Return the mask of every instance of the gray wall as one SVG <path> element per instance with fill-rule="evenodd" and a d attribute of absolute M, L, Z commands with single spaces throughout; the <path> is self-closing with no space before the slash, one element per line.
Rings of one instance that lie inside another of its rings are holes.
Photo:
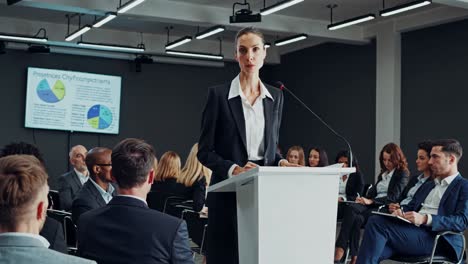
<path fill-rule="evenodd" d="M 468 106 L 467 102 L 468 94 L 468 34 L 466 34 L 468 26 L 468 20 L 402 34 L 402 93 L 401 140 L 403 149 L 407 155 L 411 167 L 414 168 L 414 162 L 416 155 L 416 143 L 426 139 L 449 138 L 457 138 L 468 151 L 468 127 L 465 120 L 468 112 Z M 468 163 L 466 157 L 461 159 L 460 166 L 461 173 L 467 175 Z"/>
<path fill-rule="evenodd" d="M 375 137 L 375 90 L 376 76 L 375 55 L 376 51 L 375 43 L 364 45 L 325 44 L 299 51 L 283 56 L 281 65 L 273 68 L 267 75 L 271 80 L 280 80 L 313 110 L 349 141 L 358 159 L 367 181 L 373 182 Z M 305 147 L 306 157 L 309 149 L 314 146 L 320 146 L 326 150 L 331 164 L 339 150 L 346 149 L 346 145 L 300 105 L 286 92 L 280 143 L 284 156 L 290 146 L 299 145 Z"/>

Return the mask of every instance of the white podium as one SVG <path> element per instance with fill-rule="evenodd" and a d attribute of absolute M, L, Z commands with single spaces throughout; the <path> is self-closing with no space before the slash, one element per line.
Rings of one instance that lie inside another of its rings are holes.
<path fill-rule="evenodd" d="M 214 192 L 237 192 L 237 207 L 239 250 L 239 259 L 241 264 L 283 264 L 287 263 L 302 264 L 318 263 L 323 264 L 333 263 L 335 243 L 336 223 L 339 186 L 339 176 L 355 172 L 355 168 L 323 167 L 319 168 L 301 167 L 258 167 L 247 172 L 223 181 L 210 187 L 207 191 Z"/>

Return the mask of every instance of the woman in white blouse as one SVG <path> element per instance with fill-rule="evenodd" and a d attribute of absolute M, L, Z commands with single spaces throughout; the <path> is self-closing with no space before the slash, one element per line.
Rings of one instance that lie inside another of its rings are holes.
<path fill-rule="evenodd" d="M 360 233 L 360 229 L 365 223 L 373 211 L 377 211 L 380 206 L 398 202 L 399 198 L 407 183 L 409 174 L 407 161 L 405 156 L 399 146 L 394 143 L 389 143 L 382 148 L 379 157 L 381 171 L 378 177 L 376 184 L 369 190 L 365 196 L 358 195 L 355 201 L 357 203 L 346 206 L 343 213 L 343 219 L 340 233 L 336 242 L 335 255 L 335 261 L 339 261 L 343 257 L 345 249 L 349 246 L 352 259 L 351 264 L 356 262 L 359 247 Z"/>

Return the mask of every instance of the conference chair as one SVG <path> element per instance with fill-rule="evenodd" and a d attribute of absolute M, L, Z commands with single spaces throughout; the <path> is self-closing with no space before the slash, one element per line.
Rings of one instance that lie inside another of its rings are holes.
<path fill-rule="evenodd" d="M 49 190 L 49 203 L 52 203 L 49 206 L 49 208 L 56 210 L 61 210 L 60 204 L 59 193 L 57 190 Z"/>
<path fill-rule="evenodd" d="M 68 250 L 68 254 L 75 255 L 76 255 L 77 251 L 77 228 L 72 219 L 71 216 L 67 215 L 68 216 L 65 216 L 63 220 L 63 224 L 65 231 L 65 236 L 64 236 L 67 246 Z"/>
<path fill-rule="evenodd" d="M 208 225 L 207 222 L 207 218 L 202 218 L 199 213 L 194 211 L 190 209 L 183 209 L 181 218 L 185 220 L 187 224 L 188 233 L 190 240 L 197 246 L 190 246 L 193 253 L 193 257 L 195 257 L 195 253 L 205 256 L 206 254 L 206 238 Z"/>
<path fill-rule="evenodd" d="M 466 253 L 466 243 L 464 233 L 460 232 L 445 231 L 443 232 L 439 232 L 436 236 L 434 241 L 434 245 L 430 256 L 406 256 L 400 255 L 391 257 L 390 260 L 410 264 L 434 264 L 438 263 L 457 264 L 463 264 L 463 258 Z M 448 235 L 448 234 L 453 235 L 457 235 L 462 237 L 464 251 L 461 255 L 460 259 L 454 260 L 437 252 L 436 252 L 439 239 L 443 236 Z"/>

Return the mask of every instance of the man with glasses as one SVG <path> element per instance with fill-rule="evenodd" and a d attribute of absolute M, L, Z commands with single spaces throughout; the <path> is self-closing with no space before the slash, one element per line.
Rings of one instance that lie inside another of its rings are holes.
<path fill-rule="evenodd" d="M 82 189 L 78 193 L 72 204 L 72 216 L 74 223 L 78 223 L 79 216 L 87 211 L 105 206 L 112 199 L 115 194 L 115 189 L 112 184 L 111 171 L 112 167 L 111 160 L 111 156 L 112 150 L 108 148 L 97 147 L 90 150 L 85 160 L 87 168 L 90 173 L 90 179 L 84 184 Z"/>

